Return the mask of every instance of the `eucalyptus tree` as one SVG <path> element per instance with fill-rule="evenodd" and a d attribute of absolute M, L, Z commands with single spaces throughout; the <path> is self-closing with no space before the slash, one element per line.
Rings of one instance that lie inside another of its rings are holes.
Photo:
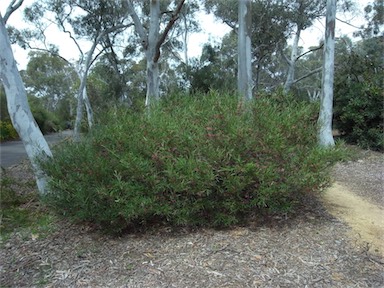
<path fill-rule="evenodd" d="M 127 0 L 128 7 L 128 11 L 134 23 L 136 32 L 140 38 L 141 45 L 145 53 L 146 61 L 147 62 L 146 69 L 147 86 L 146 99 L 145 103 L 148 108 L 151 105 L 152 101 L 157 101 L 160 96 L 159 73 L 159 61 L 161 53 L 161 47 L 175 23 L 179 18 L 181 10 L 184 4 L 185 0 L 180 0 L 177 4 L 172 2 L 171 5 L 167 2 L 156 0 L 149 1 L 149 22 L 148 27 L 141 21 L 137 12 L 131 0 Z M 160 32 L 161 19 L 163 15 L 167 16 L 167 22 L 162 32 Z M 165 10 L 161 12 L 160 5 L 160 1 L 165 6 Z"/>
<path fill-rule="evenodd" d="M 309 100 L 311 102 L 315 102 L 319 100 L 321 92 L 321 84 L 323 56 L 323 48 L 324 42 L 325 41 L 321 40 L 318 45 L 310 47 L 308 51 L 312 51 L 309 53 L 301 53 L 300 61 L 296 61 L 295 68 L 295 78 L 289 91 L 293 93 L 298 97 L 305 100 Z M 286 63 L 283 59 L 282 61 L 280 61 L 284 63 L 284 68 L 286 68 Z M 295 84 L 300 83 L 299 86 Z"/>
<path fill-rule="evenodd" d="M 128 105 L 129 107 L 132 103 L 132 99 L 133 95 L 130 95 L 129 88 L 127 84 L 128 80 L 126 68 L 126 64 L 129 62 L 126 58 L 127 54 L 132 54 L 127 52 L 127 48 L 123 54 L 120 48 L 124 46 L 123 42 L 125 41 L 124 37 L 118 37 L 122 34 L 118 33 L 112 33 L 107 35 L 101 42 L 102 49 L 104 50 L 104 54 L 99 61 L 101 66 L 109 70 L 112 69 L 112 70 L 105 74 L 99 74 L 105 78 L 105 75 L 110 75 L 112 78 L 112 91 L 119 93 L 113 95 L 111 99 L 115 100 L 119 99 L 120 102 Z M 111 79 L 106 80 L 100 78 L 100 80 L 106 82 L 110 82 Z M 98 67 L 99 72 L 104 68 Z M 109 98 L 105 98 L 104 100 L 108 101 Z M 131 57 L 134 55 L 130 55 Z"/>
<path fill-rule="evenodd" d="M 335 41 L 336 8 L 336 0 L 327 0 L 326 13 L 325 41 L 324 46 L 323 70 L 322 75 L 322 89 L 320 105 L 320 111 L 318 121 L 319 128 L 318 137 L 320 146 L 325 147 L 335 146 L 335 144 L 332 132 L 333 104 L 333 94 L 334 72 L 334 63 Z"/>
<path fill-rule="evenodd" d="M 189 67 L 188 42 L 190 33 L 197 32 L 201 30 L 198 20 L 196 18 L 196 14 L 200 8 L 198 1 L 187 1 L 183 6 L 180 12 L 181 21 L 178 26 L 182 29 L 182 37 L 184 57 L 183 61 L 187 67 L 188 65 Z"/>
<path fill-rule="evenodd" d="M 176 66 L 171 70 L 167 71 L 167 75 L 163 74 L 170 80 L 174 80 L 174 83 L 178 88 L 189 92 L 191 87 L 191 64 L 189 52 L 189 40 L 191 34 L 201 31 L 200 23 L 198 21 L 197 14 L 200 10 L 202 4 L 197 0 L 190 0 L 185 2 L 180 12 L 180 22 L 174 28 L 169 38 L 171 38 L 164 46 L 164 52 L 168 53 L 171 59 L 168 63 L 176 63 Z M 160 82 L 164 83 L 163 78 Z M 173 74 L 174 77 L 168 77 Z"/>
<path fill-rule="evenodd" d="M 43 171 L 39 166 L 39 159 L 43 159 L 48 160 L 52 155 L 51 151 L 47 143 L 32 114 L 28 103 L 26 90 L 16 64 L 10 42 L 5 25 L 5 22 L 0 13 L 0 79 L 5 91 L 7 102 L 8 112 L 14 127 L 21 139 L 33 168 L 39 193 L 42 195 L 47 192 L 47 178 Z M 13 1 L 7 11 L 7 20 L 18 7 L 13 5 L 15 1 Z"/>
<path fill-rule="evenodd" d="M 365 38 L 369 38 L 373 36 L 384 35 L 384 0 L 374 0 L 374 2 L 373 3 L 369 3 L 364 9 L 365 13 L 365 18 L 367 22 L 363 27 L 363 31 L 358 32 L 357 34 Z"/>
<path fill-rule="evenodd" d="M 73 115 L 72 110 L 74 98 L 74 95 L 78 85 L 78 80 L 76 72 L 72 66 L 66 60 L 47 52 L 41 51 L 32 51 L 28 54 L 30 58 L 24 74 L 25 84 L 29 93 L 43 100 L 46 109 L 52 112 L 58 111 L 59 106 L 62 106 L 61 103 L 67 103 L 70 109 L 67 115 L 61 115 L 68 119 L 61 119 L 64 120 L 69 120 L 68 117 Z"/>
<path fill-rule="evenodd" d="M 238 31 L 238 90 L 239 92 L 245 100 L 252 100 L 252 93 L 253 85 L 252 81 L 251 52 L 251 41 L 252 23 L 251 4 L 251 0 L 239 0 L 238 17 L 239 26 Z"/>
<path fill-rule="evenodd" d="M 290 29 L 290 24 L 287 10 L 284 1 L 278 0 L 267 1 L 261 0 L 251 1 L 252 23 L 252 35 L 251 39 L 252 45 L 252 58 L 253 76 L 254 90 L 258 91 L 260 82 L 261 74 L 269 64 L 271 56 L 285 46 Z M 238 33 L 238 0 L 229 0 L 225 1 L 217 0 L 208 0 L 204 2 L 206 11 L 212 13 L 230 27 L 232 28 L 235 33 Z"/>
<path fill-rule="evenodd" d="M 83 113 L 83 106 L 85 101 L 86 110 L 88 118 L 88 126 L 91 127 L 93 123 L 93 113 L 86 91 L 86 84 L 88 75 L 90 68 L 97 58 L 102 54 L 104 50 L 100 43 L 111 33 L 116 33 L 125 31 L 132 23 L 127 22 L 126 11 L 126 6 L 122 5 L 121 1 L 108 1 L 100 0 L 96 1 L 90 0 L 47 0 L 36 2 L 26 10 L 26 18 L 31 22 L 38 24 L 37 27 L 43 26 L 44 20 L 43 15 L 54 18 L 49 20 L 56 25 L 62 31 L 68 34 L 78 49 L 79 53 L 79 60 L 75 66 L 79 76 L 80 82 L 77 94 L 77 109 L 74 133 L 75 139 L 78 139 Z M 90 43 L 90 47 L 88 51 L 84 52 L 79 40 L 85 40 Z M 45 31 L 41 28 L 39 32 L 41 39 L 46 39 Z"/>
<path fill-rule="evenodd" d="M 333 117 L 334 125 L 341 133 L 344 140 L 352 144 L 356 144 L 365 148 L 384 151 L 383 127 L 384 123 L 383 88 L 384 70 L 383 54 L 384 48 L 384 35 L 382 35 L 353 42 L 346 37 L 337 40 L 335 47 L 335 69 Z"/>

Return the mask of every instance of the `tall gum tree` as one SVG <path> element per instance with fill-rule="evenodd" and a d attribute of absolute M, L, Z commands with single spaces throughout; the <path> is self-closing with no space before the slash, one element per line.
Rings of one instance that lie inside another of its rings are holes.
<path fill-rule="evenodd" d="M 160 33 L 160 21 L 161 17 L 160 4 L 160 0 L 150 0 L 150 14 L 149 27 L 147 30 L 144 26 L 135 10 L 131 1 L 127 0 L 128 7 L 128 11 L 134 23 L 136 32 L 139 36 L 141 41 L 141 45 L 145 51 L 146 61 L 147 62 L 146 67 L 147 86 L 146 99 L 145 103 L 148 108 L 151 105 L 152 101 L 157 101 L 160 96 L 159 73 L 159 66 L 158 62 L 160 58 L 160 49 L 173 25 L 178 19 L 185 0 L 180 0 L 175 9 L 172 13 L 169 21 L 165 27 L 162 33 Z"/>
<path fill-rule="evenodd" d="M 289 20 L 284 2 L 280 0 L 273 0 L 269 1 L 259 0 L 251 0 L 251 7 L 252 18 L 251 25 L 251 44 L 253 79 L 253 91 L 257 92 L 261 85 L 265 86 L 264 78 L 268 69 L 272 62 L 273 55 L 285 45 L 289 29 Z M 238 9 L 239 0 L 206 0 L 203 5 L 208 13 L 212 13 L 219 19 L 232 28 L 234 33 L 238 34 L 238 26 L 239 22 Z M 238 47 L 233 48 L 238 50 Z"/>
<path fill-rule="evenodd" d="M 238 17 L 239 21 L 238 36 L 238 90 L 243 99 L 247 100 L 251 100 L 252 98 L 253 81 L 252 80 L 252 60 L 251 43 L 252 25 L 251 0 L 239 0 Z"/>
<path fill-rule="evenodd" d="M 77 47 L 80 55 L 77 65 L 73 64 L 77 72 L 80 82 L 77 94 L 77 106 L 76 119 L 74 127 L 74 139 L 79 140 L 81 122 L 82 122 L 84 106 L 87 114 L 88 125 L 90 129 L 93 124 L 93 111 L 87 93 L 87 78 L 92 65 L 108 46 L 99 45 L 107 37 L 109 33 L 120 33 L 133 24 L 126 21 L 126 7 L 122 7 L 121 1 L 87 0 L 47 0 L 43 1 L 35 2 L 25 10 L 26 19 L 36 27 L 37 32 L 29 33 L 44 42 L 48 38 L 45 32 L 47 25 L 55 24 L 61 31 L 67 34 Z M 88 40 L 90 47 L 87 52 L 83 52 L 84 48 L 80 44 L 80 40 Z M 48 46 L 45 42 L 43 46 Z M 48 48 L 44 50 L 50 51 Z"/>
<path fill-rule="evenodd" d="M 326 22 L 325 35 L 324 52 L 322 82 L 322 91 L 320 105 L 320 111 L 318 121 L 319 130 L 318 135 L 319 145 L 323 147 L 330 147 L 335 145 L 332 130 L 333 104 L 333 94 L 334 72 L 335 35 L 336 11 L 336 0 L 327 0 L 326 13 Z"/>
<path fill-rule="evenodd" d="M 0 13 L 0 79 L 4 87 L 6 95 L 8 111 L 13 125 L 21 139 L 33 168 L 39 193 L 43 196 L 47 191 L 47 177 L 39 166 L 38 159 L 44 158 L 49 159 L 52 155 L 51 151 L 31 112 L 28 102 L 26 91 L 15 61 L 10 42 L 2 16 Z"/>
<path fill-rule="evenodd" d="M 104 40 L 108 38 L 108 33 L 118 33 L 133 25 L 132 23 L 126 23 L 126 11 L 119 1 L 82 1 L 54 0 L 54 2 L 48 2 L 48 9 L 51 8 L 56 16 L 56 22 L 63 32 L 68 33 L 77 46 L 81 56 L 77 70 L 79 75 L 80 81 L 77 98 L 78 99 L 75 125 L 74 130 L 74 139 L 79 140 L 81 122 L 83 113 L 83 104 L 85 104 L 89 129 L 93 124 L 93 113 L 87 92 L 87 80 L 90 69 L 95 60 L 109 47 Z M 76 38 L 86 38 L 91 44 L 90 49 L 84 54 Z M 74 32 L 74 36 L 66 27 L 66 24 L 69 24 Z M 71 15 L 75 10 L 80 11 L 80 15 Z M 97 51 L 97 46 L 103 43 L 101 50 Z"/>

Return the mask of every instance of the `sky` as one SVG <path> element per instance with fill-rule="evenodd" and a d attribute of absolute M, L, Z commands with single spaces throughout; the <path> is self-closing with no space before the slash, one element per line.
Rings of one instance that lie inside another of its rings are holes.
<path fill-rule="evenodd" d="M 211 42 L 219 43 L 222 37 L 231 30 L 228 26 L 217 19 L 212 15 L 208 15 L 204 12 L 199 12 L 197 16 L 198 17 L 202 32 L 190 34 L 188 44 L 188 57 L 199 57 L 204 43 Z M 78 51 L 72 40 L 65 34 L 53 26 L 49 27 L 48 38 L 49 42 L 56 44 L 60 47 L 60 53 L 65 59 L 72 60 L 78 59 Z M 305 48 L 312 46 L 316 46 L 323 37 L 325 27 L 324 18 L 316 21 L 312 27 L 304 31 L 299 45 Z M 337 17 L 355 26 L 359 26 L 364 23 L 363 18 L 363 8 L 371 1 L 367 0 L 357 0 L 359 7 L 359 12 L 349 15 L 338 14 Z M 22 16 L 23 7 L 29 6 L 35 0 L 25 0 L 22 7 L 12 14 L 7 24 L 11 25 L 17 28 L 21 28 L 26 26 L 23 21 Z M 25 69 L 28 59 L 28 52 L 13 44 L 13 49 L 15 57 L 20 69 Z M 339 21 L 336 24 L 336 37 L 343 35 L 351 36 L 356 29 Z M 0 11 L 3 16 L 11 0 L 0 0 Z M 87 46 L 85 42 L 82 45 Z"/>

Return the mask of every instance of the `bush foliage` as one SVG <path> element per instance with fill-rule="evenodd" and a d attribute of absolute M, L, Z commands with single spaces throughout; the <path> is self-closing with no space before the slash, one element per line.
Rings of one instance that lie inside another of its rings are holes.
<path fill-rule="evenodd" d="M 383 98 L 382 89 L 378 86 L 374 86 L 364 83 L 352 83 L 346 88 L 343 90 L 339 85 L 339 92 L 341 92 L 335 100 L 335 108 L 334 112 L 335 126 L 337 128 L 342 132 L 346 141 L 350 143 L 355 144 L 365 149 L 370 149 L 380 151 L 384 151 L 384 119 Z"/>
<path fill-rule="evenodd" d="M 166 222 L 170 225 L 187 225 L 223 227 L 242 222 L 249 214 L 273 211 L 287 211 L 301 201 L 303 196 L 316 190 L 327 181 L 328 168 L 338 152 L 334 150 L 323 150 L 316 146 L 316 134 L 317 107 L 290 100 L 278 101 L 262 97 L 251 103 L 241 104 L 236 97 L 211 93 L 199 96 L 169 97 L 150 109 L 150 114 L 123 110 L 110 112 L 107 120 L 81 142 L 56 148 L 54 160 L 42 165 L 51 179 L 50 184 L 51 192 L 45 199 L 59 212 L 80 221 L 91 221 L 108 232 L 118 232 L 137 225 L 149 225 L 155 222 Z"/>
<path fill-rule="evenodd" d="M 41 106 L 37 106 L 33 105 L 31 108 L 32 113 L 35 119 L 35 120 L 43 134 L 51 133 L 60 130 L 60 125 L 59 121 L 55 115 L 51 112 Z"/>
<path fill-rule="evenodd" d="M 353 48 L 350 52 L 340 54 L 339 64 L 336 71 L 335 84 L 334 119 L 335 127 L 339 129 L 346 141 L 352 144 L 356 144 L 365 149 L 384 151 L 384 123 L 383 88 L 384 70 L 382 54 L 384 46 L 383 36 L 371 38 L 358 43 L 357 47 Z"/>
<path fill-rule="evenodd" d="M 13 140 L 18 138 L 18 135 L 12 124 L 10 120 L 3 120 L 5 121 L 0 120 L 0 142 L 2 141 Z"/>

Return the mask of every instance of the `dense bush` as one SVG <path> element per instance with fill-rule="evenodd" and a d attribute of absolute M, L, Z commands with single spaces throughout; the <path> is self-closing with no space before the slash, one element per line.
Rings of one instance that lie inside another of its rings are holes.
<path fill-rule="evenodd" d="M 347 142 L 356 144 L 363 148 L 384 151 L 384 113 L 382 89 L 377 86 L 373 86 L 366 83 L 352 83 L 343 89 L 338 85 L 338 92 L 335 102 L 335 109 L 334 113 L 335 127 L 338 128 L 343 135 Z"/>
<path fill-rule="evenodd" d="M 31 107 L 32 113 L 39 127 L 43 134 L 51 133 L 60 130 L 60 123 L 56 116 L 51 112 L 39 106 L 33 106 Z"/>
<path fill-rule="evenodd" d="M 2 121 L 0 119 L 0 141 L 4 141 L 17 139 L 18 137 L 18 135 L 12 124 L 10 120 L 6 120 Z"/>
<path fill-rule="evenodd" d="M 97 128 L 80 143 L 59 147 L 55 151 L 55 160 L 43 165 L 51 180 L 50 184 L 51 192 L 45 199 L 64 215 L 80 220 L 90 221 L 109 231 L 117 232 L 135 225 L 148 225 L 154 221 L 164 221 L 171 225 L 199 225 L 221 227 L 241 222 L 252 213 L 275 211 L 286 211 L 301 201 L 302 197 L 315 190 L 327 180 L 327 169 L 335 158 L 338 150 L 322 150 L 316 146 L 316 131 L 317 107 L 293 101 L 276 101 L 263 98 L 249 104 L 239 104 L 236 97 L 212 94 L 189 97 L 170 97 L 151 109 L 150 114 L 125 111 L 112 111 L 106 124 Z"/>
<path fill-rule="evenodd" d="M 383 90 L 384 68 L 382 59 L 382 53 L 384 46 L 383 36 L 372 38 L 359 42 L 356 47 L 345 53 L 340 54 L 335 76 L 335 85 L 334 118 L 335 127 L 338 128 L 347 142 L 358 145 L 363 148 L 384 151 L 384 119 Z"/>

